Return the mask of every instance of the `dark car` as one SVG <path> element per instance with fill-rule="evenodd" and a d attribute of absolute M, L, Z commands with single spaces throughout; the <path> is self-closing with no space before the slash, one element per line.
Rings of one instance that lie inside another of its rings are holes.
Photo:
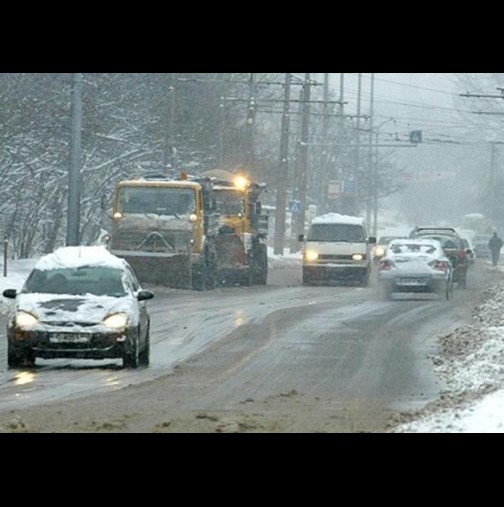
<path fill-rule="evenodd" d="M 145 302 L 155 296 L 152 292 L 143 290 L 127 261 L 114 256 L 103 246 L 71 246 L 61 248 L 39 259 L 19 292 L 14 289 L 5 289 L 2 296 L 16 300 L 7 327 L 8 353 L 8 367 L 15 368 L 34 365 L 37 357 L 48 359 L 57 358 L 94 359 L 121 358 L 125 367 L 136 368 L 140 365 L 148 365 L 150 350 L 150 319 Z"/>
<path fill-rule="evenodd" d="M 443 249 L 453 266 L 453 282 L 456 283 L 459 288 L 467 288 L 467 273 L 469 266 L 469 262 L 467 254 L 460 237 L 456 234 L 447 233 L 446 235 L 440 234 L 435 234 L 431 235 L 423 234 L 419 235 L 416 239 L 434 239 L 440 242 Z"/>
<path fill-rule="evenodd" d="M 474 248 L 470 239 L 466 238 L 461 238 L 462 244 L 466 252 L 468 260 L 469 266 L 469 267 L 473 267 L 475 263 L 476 259 L 476 253 Z"/>

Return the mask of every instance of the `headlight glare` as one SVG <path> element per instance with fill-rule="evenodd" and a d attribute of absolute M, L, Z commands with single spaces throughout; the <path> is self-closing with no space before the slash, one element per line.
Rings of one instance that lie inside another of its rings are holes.
<path fill-rule="evenodd" d="M 23 329 L 29 329 L 34 327 L 38 322 L 38 318 L 34 315 L 30 313 L 22 311 L 18 311 L 16 314 L 16 327 Z"/>
<path fill-rule="evenodd" d="M 116 330 L 124 329 L 126 327 L 128 320 L 128 316 L 124 313 L 117 313 L 107 316 L 101 323 L 106 327 Z"/>
<path fill-rule="evenodd" d="M 305 254 L 304 255 L 306 260 L 311 262 L 317 260 L 319 256 L 317 252 L 312 250 L 306 250 Z"/>
<path fill-rule="evenodd" d="M 363 255 L 361 254 L 353 254 L 352 257 L 353 260 L 356 261 L 362 261 L 363 259 Z"/>

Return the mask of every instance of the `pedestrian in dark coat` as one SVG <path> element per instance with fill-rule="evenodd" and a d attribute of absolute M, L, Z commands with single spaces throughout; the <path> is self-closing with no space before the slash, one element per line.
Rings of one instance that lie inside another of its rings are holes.
<path fill-rule="evenodd" d="M 494 232 L 493 235 L 489 241 L 488 245 L 491 252 L 492 260 L 492 264 L 494 267 L 497 266 L 499 260 L 500 254 L 501 249 L 503 245 L 503 242 L 496 232 Z"/>

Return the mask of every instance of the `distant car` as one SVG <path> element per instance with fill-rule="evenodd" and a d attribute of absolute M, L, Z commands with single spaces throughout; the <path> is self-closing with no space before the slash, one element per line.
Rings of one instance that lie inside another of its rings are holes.
<path fill-rule="evenodd" d="M 372 257 L 375 264 L 378 264 L 381 259 L 386 254 L 386 250 L 388 245 L 392 240 L 402 238 L 399 236 L 381 236 L 372 249 Z"/>
<path fill-rule="evenodd" d="M 94 359 L 121 358 L 124 366 L 134 368 L 149 364 L 150 344 L 150 318 L 145 302 L 154 297 L 153 293 L 142 289 L 133 271 L 126 261 L 113 255 L 103 246 L 70 246 L 61 248 L 40 258 L 36 263 L 19 292 L 14 289 L 5 289 L 2 296 L 16 300 L 7 325 L 8 355 L 8 367 L 15 368 L 34 365 L 37 357 L 49 359 L 56 358 Z"/>
<path fill-rule="evenodd" d="M 462 244 L 466 252 L 468 260 L 469 266 L 469 267 L 473 267 L 475 263 L 476 259 L 476 253 L 471 241 L 469 238 L 461 238 Z"/>
<path fill-rule="evenodd" d="M 472 237 L 472 242 L 477 259 L 478 258 L 483 259 L 491 259 L 491 252 L 488 245 L 491 235 L 478 234 Z"/>
<path fill-rule="evenodd" d="M 452 227 L 424 226 L 416 226 L 410 234 L 410 238 L 416 238 L 422 236 L 429 236 L 435 234 L 450 235 L 454 235 L 460 237 L 456 229 Z"/>
<path fill-rule="evenodd" d="M 438 241 L 430 239 L 400 239 L 389 242 L 386 256 L 381 259 L 378 270 L 378 285 L 379 299 L 384 300 L 389 299 L 393 293 L 429 293 L 436 294 L 443 299 L 449 300 L 453 290 L 453 267 L 449 259 L 444 252 L 442 246 Z"/>
<path fill-rule="evenodd" d="M 440 242 L 446 255 L 450 260 L 453 266 L 453 281 L 461 288 L 465 289 L 467 286 L 467 273 L 469 266 L 469 260 L 467 254 L 460 237 L 456 230 L 450 227 L 417 227 L 410 237 L 417 238 L 434 239 Z"/>

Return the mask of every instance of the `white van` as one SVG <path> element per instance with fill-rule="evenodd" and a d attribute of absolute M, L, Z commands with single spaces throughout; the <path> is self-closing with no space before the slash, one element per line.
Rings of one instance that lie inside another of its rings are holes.
<path fill-rule="evenodd" d="M 310 226 L 306 239 L 303 234 L 298 237 L 299 241 L 304 242 L 303 257 L 303 285 L 312 285 L 316 282 L 347 280 L 357 281 L 365 288 L 368 284 L 372 265 L 371 252 L 371 245 L 376 244 L 376 238 L 368 237 L 364 221 L 361 217 L 350 216 L 332 213 L 314 218 Z"/>

